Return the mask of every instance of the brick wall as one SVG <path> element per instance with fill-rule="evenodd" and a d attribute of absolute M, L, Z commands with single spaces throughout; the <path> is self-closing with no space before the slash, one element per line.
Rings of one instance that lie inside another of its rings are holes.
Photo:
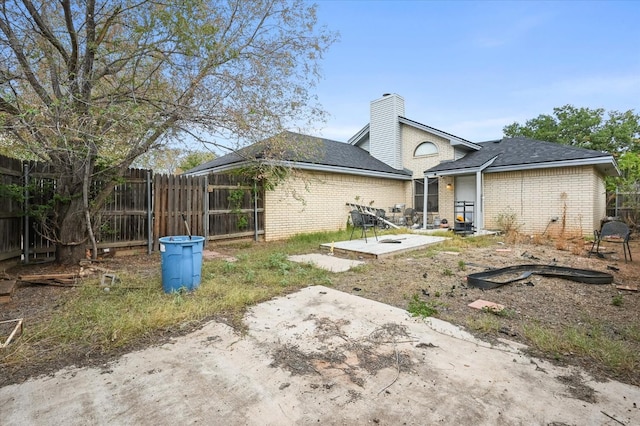
<path fill-rule="evenodd" d="M 555 168 L 517 172 L 491 173 L 484 174 L 484 229 L 498 229 L 497 219 L 500 214 L 514 214 L 522 232 L 537 234 L 545 232 L 552 235 L 563 231 L 585 235 L 591 233 L 605 213 L 604 196 L 604 183 L 593 166 Z M 551 221 L 556 216 L 557 221 Z"/>
<path fill-rule="evenodd" d="M 368 205 L 388 211 L 389 207 L 397 203 L 404 203 L 410 206 L 411 200 L 406 198 L 407 186 L 410 194 L 410 182 L 341 174 L 301 172 L 296 178 L 292 178 L 265 194 L 265 241 L 283 239 L 297 234 L 345 229 L 350 208 L 345 203 Z"/>

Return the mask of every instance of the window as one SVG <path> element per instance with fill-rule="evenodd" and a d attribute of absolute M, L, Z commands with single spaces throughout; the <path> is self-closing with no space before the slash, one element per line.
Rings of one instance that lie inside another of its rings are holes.
<path fill-rule="evenodd" d="M 438 149 L 437 147 L 434 143 L 430 142 L 423 142 L 416 148 L 414 152 L 414 156 L 423 156 L 436 154 L 438 153 Z"/>
<path fill-rule="evenodd" d="M 438 193 L 439 187 L 438 178 L 430 178 L 428 181 L 429 188 L 428 189 L 427 212 L 429 213 L 433 212 L 438 213 Z M 414 182 L 414 208 L 421 213 L 423 211 L 424 189 L 424 179 L 416 179 Z"/>

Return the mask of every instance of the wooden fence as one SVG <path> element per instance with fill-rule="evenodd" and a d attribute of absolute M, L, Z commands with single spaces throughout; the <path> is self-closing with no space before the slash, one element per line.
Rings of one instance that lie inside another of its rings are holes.
<path fill-rule="evenodd" d="M 220 175 L 198 176 L 153 175 L 150 170 L 130 169 L 122 182 L 115 186 L 112 194 L 103 207 L 91 220 L 99 251 L 108 251 L 112 249 L 146 248 L 148 252 L 159 249 L 158 239 L 163 236 L 191 234 L 205 236 L 207 241 L 233 239 L 250 237 L 257 239 L 264 234 L 264 219 L 263 188 L 259 183 L 234 175 Z M 0 261 L 22 257 L 25 262 L 53 257 L 55 253 L 55 244 L 47 238 L 40 222 L 26 212 L 39 206 L 45 206 L 50 199 L 56 183 L 55 177 L 44 163 L 24 162 L 0 156 Z"/>

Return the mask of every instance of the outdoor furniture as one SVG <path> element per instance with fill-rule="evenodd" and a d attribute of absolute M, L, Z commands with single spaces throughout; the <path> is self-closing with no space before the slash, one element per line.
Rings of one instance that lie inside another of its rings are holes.
<path fill-rule="evenodd" d="M 377 242 L 378 239 L 376 230 L 377 222 L 375 215 L 371 214 L 363 213 L 355 209 L 350 212 L 352 224 L 352 230 L 350 238 L 351 241 L 354 232 L 356 228 L 361 228 L 361 238 L 364 237 L 366 243 L 368 242 L 366 233 L 368 229 L 373 229 L 374 234 Z"/>
<path fill-rule="evenodd" d="M 418 216 L 416 210 L 412 208 L 408 208 L 404 210 L 404 214 L 405 222 L 407 226 L 411 226 L 415 224 L 417 220 Z"/>
<path fill-rule="evenodd" d="M 622 244 L 625 258 L 625 262 L 627 262 L 627 253 L 631 262 L 632 260 L 629 244 L 629 240 L 631 231 L 625 223 L 618 221 L 611 221 L 603 224 L 600 230 L 594 230 L 594 240 L 590 251 L 588 255 L 589 258 L 593 252 L 600 257 L 604 257 L 604 255 L 599 252 L 601 242 L 610 243 L 618 243 Z"/>

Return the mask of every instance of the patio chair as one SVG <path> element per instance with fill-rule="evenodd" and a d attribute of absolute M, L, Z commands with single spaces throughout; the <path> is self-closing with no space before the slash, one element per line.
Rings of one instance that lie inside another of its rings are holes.
<path fill-rule="evenodd" d="M 600 257 L 604 257 L 604 255 L 599 252 L 601 242 L 610 243 L 618 243 L 622 244 L 625 258 L 625 262 L 627 262 L 627 252 L 630 261 L 632 261 L 631 253 L 629 244 L 630 234 L 631 232 L 629 228 L 625 223 L 618 221 L 611 221 L 603 224 L 601 230 L 594 230 L 594 239 L 590 252 L 589 250 L 588 258 L 593 253 Z"/>
<path fill-rule="evenodd" d="M 376 229 L 377 221 L 374 215 L 363 213 L 355 209 L 350 212 L 352 224 L 352 230 L 350 238 L 351 241 L 354 232 L 356 228 L 361 228 L 361 238 L 364 236 L 366 244 L 368 242 L 366 233 L 368 229 L 373 229 L 374 234 L 377 242 L 378 239 Z"/>
<path fill-rule="evenodd" d="M 416 210 L 412 208 L 408 208 L 404 210 L 404 214 L 405 222 L 407 226 L 410 226 L 414 225 L 417 221 L 418 215 Z"/>

